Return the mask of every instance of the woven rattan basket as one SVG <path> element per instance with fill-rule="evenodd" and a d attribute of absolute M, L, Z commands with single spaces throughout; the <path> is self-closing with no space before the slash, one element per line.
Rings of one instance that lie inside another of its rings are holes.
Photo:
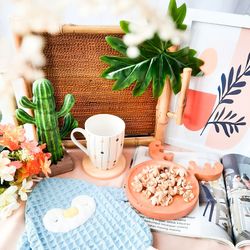
<path fill-rule="evenodd" d="M 72 26 L 64 26 L 59 34 L 55 35 L 44 34 L 46 44 L 44 52 L 47 60 L 46 65 L 44 69 L 46 77 L 53 83 L 55 91 L 55 95 L 58 107 L 62 105 L 64 96 L 68 93 L 72 93 L 76 99 L 76 103 L 72 110 L 72 113 L 79 123 L 79 127 L 83 127 L 85 121 L 89 116 L 100 113 L 114 114 L 124 119 L 126 123 L 126 136 L 146 136 L 153 135 L 155 127 L 155 114 L 156 100 L 152 99 L 152 94 L 150 89 L 142 97 L 132 97 L 132 89 L 128 89 L 121 91 L 112 91 L 112 86 L 113 82 L 100 77 L 103 70 L 108 66 L 100 61 L 100 56 L 114 54 L 114 52 L 106 42 L 104 38 L 108 35 L 122 36 L 121 31 L 115 27 L 106 27 L 90 29 L 86 27 Z"/>

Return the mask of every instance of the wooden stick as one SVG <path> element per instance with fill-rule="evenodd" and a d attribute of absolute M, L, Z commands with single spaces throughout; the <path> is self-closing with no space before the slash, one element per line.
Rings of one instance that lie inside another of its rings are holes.
<path fill-rule="evenodd" d="M 63 25 L 60 30 L 61 33 L 84 33 L 89 34 L 87 33 L 104 34 L 122 34 L 124 33 L 119 26 L 99 26 L 81 25 Z"/>
<path fill-rule="evenodd" d="M 171 93 L 171 89 L 169 79 L 167 79 L 163 89 L 163 91 L 161 95 L 158 100 L 158 102 L 156 108 L 156 121 L 155 134 L 155 138 L 156 140 L 160 140 L 163 144 L 165 139 L 165 134 L 166 126 L 168 122 L 167 112 L 169 108 Z"/>
<path fill-rule="evenodd" d="M 172 112 L 167 112 L 167 116 L 170 118 L 176 119 L 176 113 Z"/>
<path fill-rule="evenodd" d="M 182 80 L 182 85 L 181 90 L 179 96 L 177 109 L 176 114 L 176 124 L 178 125 L 182 125 L 183 121 L 183 116 L 184 110 L 186 103 L 186 96 L 190 81 L 192 72 L 192 69 L 190 68 L 185 68 L 183 69 Z"/>
<path fill-rule="evenodd" d="M 156 139 L 152 136 L 146 136 L 144 137 L 133 137 L 125 138 L 124 142 L 124 146 L 128 146 L 126 147 L 133 146 L 149 146 L 147 145 Z M 70 140 L 63 140 L 63 143 L 64 147 L 69 148 L 74 148 L 77 146 Z M 86 140 L 79 140 L 80 143 L 86 146 Z"/>

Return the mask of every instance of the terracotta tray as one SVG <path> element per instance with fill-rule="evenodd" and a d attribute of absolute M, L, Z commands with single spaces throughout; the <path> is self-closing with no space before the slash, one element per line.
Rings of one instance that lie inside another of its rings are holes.
<path fill-rule="evenodd" d="M 179 218 L 184 216 L 191 212 L 195 206 L 198 200 L 199 194 L 199 185 L 197 180 L 195 176 L 192 171 L 188 170 L 186 179 L 190 182 L 192 186 L 192 190 L 195 196 L 193 200 L 188 203 L 184 201 L 182 196 L 178 195 L 174 196 L 174 202 L 170 205 L 165 207 L 161 206 L 153 206 L 150 201 L 150 199 L 146 199 L 142 193 L 138 193 L 133 190 L 131 184 L 135 176 L 139 173 L 145 168 L 153 164 L 160 164 L 162 165 L 167 164 L 166 161 L 161 161 L 149 160 L 151 161 L 144 162 L 131 169 L 126 182 L 126 193 L 131 204 L 140 212 L 144 215 L 148 217 L 160 220 L 170 220 Z"/>

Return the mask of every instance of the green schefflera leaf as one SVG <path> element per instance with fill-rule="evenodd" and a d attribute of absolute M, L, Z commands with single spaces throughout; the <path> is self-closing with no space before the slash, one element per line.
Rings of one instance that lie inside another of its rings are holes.
<path fill-rule="evenodd" d="M 166 77 L 169 77 L 172 89 L 175 94 L 179 92 L 181 88 L 181 79 L 180 75 L 184 67 L 192 67 L 194 76 L 200 72 L 200 67 L 203 63 L 201 60 L 195 57 L 195 51 L 187 47 L 175 52 L 168 52 L 167 50 L 171 43 L 164 43 L 156 38 L 144 42 L 140 47 L 141 55 L 137 58 L 134 59 L 123 56 L 124 57 L 114 56 L 102 56 L 101 60 L 111 66 L 102 73 L 102 77 L 112 80 L 117 80 L 113 86 L 113 90 L 122 90 L 130 86 L 134 83 L 136 84 L 133 90 L 133 96 L 140 96 L 146 91 L 152 81 L 153 97 L 158 98 L 162 92 L 166 79 Z M 114 37 L 109 37 L 109 44 L 116 44 L 116 47 L 120 50 L 122 44 L 124 44 L 121 39 Z"/>
<path fill-rule="evenodd" d="M 120 25 L 121 29 L 125 32 L 123 33 L 129 33 L 129 26 L 130 22 L 128 21 L 122 20 L 121 22 L 120 20 Z"/>
<path fill-rule="evenodd" d="M 122 39 L 116 37 L 108 36 L 106 38 L 106 42 L 115 50 L 118 52 L 119 52 L 124 55 L 126 55 L 127 47 L 124 43 Z"/>
<path fill-rule="evenodd" d="M 196 51 L 188 47 L 181 49 L 176 52 L 169 52 L 168 50 L 173 44 L 169 41 L 162 41 L 156 33 L 153 38 L 143 42 L 138 47 L 140 51 L 140 55 L 136 58 L 128 58 L 126 52 L 128 48 L 121 38 L 110 36 L 106 37 L 107 43 L 115 50 L 121 54 L 121 56 L 102 56 L 101 60 L 110 66 L 103 72 L 101 76 L 110 80 L 117 80 L 113 86 L 113 90 L 122 90 L 131 86 L 134 82 L 133 95 L 136 96 L 140 96 L 145 92 L 151 83 L 152 85 L 153 96 L 156 98 L 160 96 L 163 90 L 167 76 L 169 78 L 172 90 L 176 94 L 181 90 L 181 74 L 184 68 L 188 67 L 192 68 L 192 75 L 195 76 L 201 74 L 200 66 L 203 65 L 203 61 L 195 57 Z M 183 23 L 186 13 L 186 5 L 184 4 L 179 7 L 177 7 L 175 0 L 170 0 L 168 11 L 176 25 L 177 28 L 181 30 L 185 30 L 187 26 Z M 126 33 L 130 32 L 129 28 L 130 24 L 128 21 L 121 21 L 120 24 L 122 30 Z"/>
<path fill-rule="evenodd" d="M 170 0 L 169 6 L 168 7 L 168 11 L 169 15 L 174 19 L 172 20 L 176 23 L 176 27 L 181 30 L 186 30 L 187 26 L 188 25 L 183 24 L 183 22 L 185 18 L 187 9 L 185 4 L 183 4 L 179 7 L 177 7 L 176 2 L 175 0 Z"/>

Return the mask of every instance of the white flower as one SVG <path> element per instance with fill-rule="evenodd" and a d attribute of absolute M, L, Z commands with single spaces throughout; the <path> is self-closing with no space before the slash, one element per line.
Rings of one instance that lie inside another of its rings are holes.
<path fill-rule="evenodd" d="M 161 39 L 165 41 L 171 40 L 174 44 L 178 44 L 185 39 L 184 32 L 176 28 L 176 25 L 172 18 L 169 14 L 164 14 L 160 11 L 154 8 L 150 5 L 148 1 L 142 0 L 134 0 L 134 5 L 133 9 L 137 9 L 137 14 L 139 22 L 135 24 L 136 23 L 131 23 L 129 27 L 130 33 L 125 35 L 123 39 L 125 44 L 128 46 L 137 46 L 141 43 L 147 40 L 152 38 L 154 34 L 158 34 Z"/>
<path fill-rule="evenodd" d="M 28 183 L 26 179 L 24 179 L 22 183 L 22 185 L 18 192 L 18 194 L 20 197 L 22 201 L 26 201 L 27 199 L 27 193 L 32 191 L 31 188 L 33 185 L 33 181 L 28 181 Z"/>
<path fill-rule="evenodd" d="M 129 47 L 126 52 L 128 56 L 128 57 L 133 58 L 135 58 L 139 56 L 140 52 L 138 48 L 134 46 L 130 47 Z"/>
<path fill-rule="evenodd" d="M 167 25 L 169 26 L 164 25 L 164 26 L 162 25 L 159 29 L 158 31 L 159 37 L 163 40 L 167 41 L 171 39 L 174 34 L 175 36 L 175 30 L 173 26 L 174 25 Z"/>
<path fill-rule="evenodd" d="M 11 215 L 14 210 L 18 209 L 20 205 L 19 204 L 17 201 L 17 196 L 16 192 L 18 188 L 16 187 L 18 186 L 11 186 L 3 192 L 0 196 L 0 219 L 2 219 L 6 218 Z"/>
<path fill-rule="evenodd" d="M 118 1 L 116 0 L 111 6 L 113 6 L 112 12 L 117 15 L 122 14 L 126 11 L 131 10 L 129 9 L 133 8 L 133 1 L 125 0 L 127 1 L 121 0 L 123 1 Z"/>
<path fill-rule="evenodd" d="M 21 152 L 21 156 L 20 157 L 21 161 L 27 161 L 34 160 L 35 156 L 34 158 L 34 155 L 30 154 L 30 151 L 25 149 L 22 149 Z"/>
<path fill-rule="evenodd" d="M 41 70 L 36 69 L 32 68 L 27 65 L 23 65 L 25 66 L 23 68 L 25 69 L 21 72 L 24 72 L 25 78 L 31 81 L 33 81 L 37 79 L 45 77 L 45 75 L 43 71 Z"/>
<path fill-rule="evenodd" d="M 21 46 L 20 51 L 20 55 L 24 61 L 30 61 L 34 67 L 35 66 L 40 67 L 45 65 L 45 58 L 42 52 L 44 46 L 44 42 L 42 37 L 34 35 L 29 35 L 24 37 Z"/>
<path fill-rule="evenodd" d="M 11 162 L 7 157 L 8 151 L 4 151 L 0 153 L 0 183 L 3 184 L 3 181 L 13 181 L 14 179 L 13 175 L 14 176 L 16 169 L 14 166 L 9 166 L 7 165 Z"/>
<path fill-rule="evenodd" d="M 0 155 L 0 170 L 1 168 L 1 167 L 5 167 L 6 166 L 10 163 L 10 159 L 6 156 L 8 156 L 9 151 L 5 150 L 1 152 Z"/>
<path fill-rule="evenodd" d="M 5 167 L 0 167 L 0 174 L 1 184 L 3 184 L 3 181 L 13 181 L 14 179 L 14 175 L 16 171 L 16 168 L 13 166 L 3 166 Z"/>
<path fill-rule="evenodd" d="M 18 209 L 20 205 L 17 201 L 15 201 L 1 208 L 0 206 L 0 220 L 6 218 L 10 216 L 14 210 Z"/>
<path fill-rule="evenodd" d="M 19 0 L 14 2 L 14 11 L 13 15 L 16 20 L 12 24 L 13 28 L 16 33 L 24 35 L 32 31 L 39 32 L 43 32 L 47 31 L 53 33 L 58 31 L 58 26 L 62 23 L 64 14 L 66 9 L 71 2 L 68 0 L 54 1 L 46 0 Z"/>
<path fill-rule="evenodd" d="M 9 203 L 11 203 L 16 200 L 17 196 L 16 192 L 18 189 L 18 187 L 14 185 L 12 186 L 11 186 L 4 191 L 0 196 L 0 207 L 2 207 L 8 204 Z"/>

